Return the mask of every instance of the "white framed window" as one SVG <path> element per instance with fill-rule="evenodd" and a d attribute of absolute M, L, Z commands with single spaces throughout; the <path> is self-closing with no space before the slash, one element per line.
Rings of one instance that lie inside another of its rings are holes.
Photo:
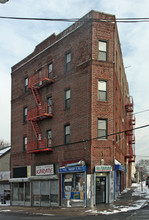
<path fill-rule="evenodd" d="M 48 66 L 48 76 L 51 80 L 53 76 L 53 63 L 50 63 Z"/>
<path fill-rule="evenodd" d="M 65 109 L 70 108 L 70 97 L 71 93 L 69 88 L 68 90 L 65 90 Z"/>
<path fill-rule="evenodd" d="M 69 71 L 70 71 L 71 65 L 71 53 L 70 52 L 66 54 L 66 72 Z"/>
<path fill-rule="evenodd" d="M 51 96 L 47 98 L 48 109 L 48 113 L 50 113 L 51 115 L 52 111 L 52 96 Z"/>
<path fill-rule="evenodd" d="M 27 76 L 24 80 L 24 88 L 25 94 L 28 90 L 28 78 Z"/>
<path fill-rule="evenodd" d="M 98 139 L 107 139 L 107 119 L 98 119 Z"/>
<path fill-rule="evenodd" d="M 27 151 L 27 136 L 24 136 L 23 139 L 23 151 Z"/>
<path fill-rule="evenodd" d="M 100 41 L 99 39 L 98 46 L 98 60 L 103 61 L 107 61 L 107 42 L 105 41 Z"/>
<path fill-rule="evenodd" d="M 103 101 L 107 101 L 107 81 L 99 80 L 98 81 L 98 100 Z"/>
<path fill-rule="evenodd" d="M 28 108 L 26 106 L 23 111 L 24 111 L 23 114 L 23 122 L 26 123 L 27 121 L 27 114 Z"/>
<path fill-rule="evenodd" d="M 70 142 L 70 125 L 65 125 L 65 144 L 69 144 Z"/>
<path fill-rule="evenodd" d="M 48 147 L 51 147 L 52 145 L 52 131 L 51 130 L 47 130 L 47 143 Z"/>

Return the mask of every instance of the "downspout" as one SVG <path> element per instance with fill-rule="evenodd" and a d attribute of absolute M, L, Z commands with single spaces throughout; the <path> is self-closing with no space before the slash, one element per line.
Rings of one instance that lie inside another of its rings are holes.
<path fill-rule="evenodd" d="M 114 77 L 115 71 L 115 30 L 116 20 L 113 26 L 113 119 L 114 119 L 114 115 L 115 110 L 114 107 L 114 79 L 115 75 Z M 113 136 L 113 162 L 114 176 L 114 201 L 115 199 L 115 193 L 116 179 L 115 164 L 115 146 L 114 141 L 115 143 L 114 136 L 114 135 Z M 114 120 L 113 121 L 113 134 L 114 134 L 114 125 L 115 120 Z"/>

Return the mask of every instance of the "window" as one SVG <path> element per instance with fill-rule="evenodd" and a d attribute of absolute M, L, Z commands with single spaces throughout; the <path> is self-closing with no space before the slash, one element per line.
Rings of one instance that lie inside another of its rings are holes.
<path fill-rule="evenodd" d="M 25 93 L 28 91 L 28 77 L 24 79 L 24 89 Z"/>
<path fill-rule="evenodd" d="M 38 75 L 39 79 L 40 81 L 41 80 L 40 82 L 39 80 L 39 85 L 40 87 L 42 85 L 42 81 L 41 78 L 42 80 L 42 69 L 39 69 L 38 71 Z"/>
<path fill-rule="evenodd" d="M 107 120 L 105 119 L 98 119 L 98 138 L 103 139 L 107 139 Z"/>
<path fill-rule="evenodd" d="M 27 151 L 27 137 L 25 135 L 23 138 L 23 151 Z"/>
<path fill-rule="evenodd" d="M 103 81 L 99 80 L 98 83 L 98 99 L 101 101 L 107 101 L 107 81 Z"/>
<path fill-rule="evenodd" d="M 99 49 L 98 56 L 98 60 L 103 61 L 107 61 L 107 42 L 101 41 L 99 41 L 99 45 L 97 46 L 99 46 L 98 51 Z"/>
<path fill-rule="evenodd" d="M 70 52 L 66 54 L 66 71 L 70 71 L 71 65 L 71 53 Z"/>
<path fill-rule="evenodd" d="M 65 107 L 66 109 L 70 108 L 70 89 L 69 89 L 65 91 Z"/>
<path fill-rule="evenodd" d="M 64 174 L 64 191 L 66 192 L 85 192 L 85 173 L 83 172 L 81 173 L 74 173 Z M 77 193 L 74 195 L 74 199 L 78 199 L 78 195 L 79 197 L 78 193 Z"/>
<path fill-rule="evenodd" d="M 52 112 L 52 97 L 48 97 L 47 99 L 48 109 L 48 113 L 51 114 Z"/>
<path fill-rule="evenodd" d="M 51 80 L 52 78 L 53 66 L 53 64 L 51 62 L 48 66 L 48 76 Z"/>
<path fill-rule="evenodd" d="M 47 147 L 51 147 L 52 145 L 52 134 L 51 130 L 48 130 L 47 133 Z"/>
<path fill-rule="evenodd" d="M 70 142 L 70 125 L 66 125 L 65 128 L 65 144 L 69 144 Z"/>
<path fill-rule="evenodd" d="M 27 121 L 27 107 L 24 108 L 23 119 L 24 123 L 28 122 Z"/>

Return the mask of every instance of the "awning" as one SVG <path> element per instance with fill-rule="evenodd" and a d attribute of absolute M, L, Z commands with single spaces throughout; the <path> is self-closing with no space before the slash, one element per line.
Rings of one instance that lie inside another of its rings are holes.
<path fill-rule="evenodd" d="M 126 170 L 124 165 L 115 164 L 115 170 L 117 170 L 125 172 Z"/>

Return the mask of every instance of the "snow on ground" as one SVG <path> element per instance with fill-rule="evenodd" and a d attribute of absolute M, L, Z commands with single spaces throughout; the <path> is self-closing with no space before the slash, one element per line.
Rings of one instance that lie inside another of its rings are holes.
<path fill-rule="evenodd" d="M 10 200 L 7 201 L 6 199 L 6 204 L 2 204 L 0 200 L 0 206 L 10 206 Z"/>
<path fill-rule="evenodd" d="M 140 196 L 140 198 L 143 197 L 143 199 L 136 200 L 132 205 L 133 206 L 128 205 L 130 206 L 119 206 L 113 205 L 113 209 L 110 210 L 110 209 L 102 211 L 96 210 L 87 210 L 86 212 L 93 214 L 106 214 L 106 215 L 118 213 L 123 212 L 132 211 L 130 210 L 135 210 L 139 209 L 144 206 L 149 198 L 149 189 L 145 184 L 145 182 L 143 182 L 142 186 L 140 182 L 140 184 L 135 184 L 137 183 L 132 184 L 132 187 L 134 187 L 134 193 L 133 191 L 132 196 Z M 130 189 L 131 188 L 126 188 L 122 193 L 122 194 L 127 193 Z"/>

